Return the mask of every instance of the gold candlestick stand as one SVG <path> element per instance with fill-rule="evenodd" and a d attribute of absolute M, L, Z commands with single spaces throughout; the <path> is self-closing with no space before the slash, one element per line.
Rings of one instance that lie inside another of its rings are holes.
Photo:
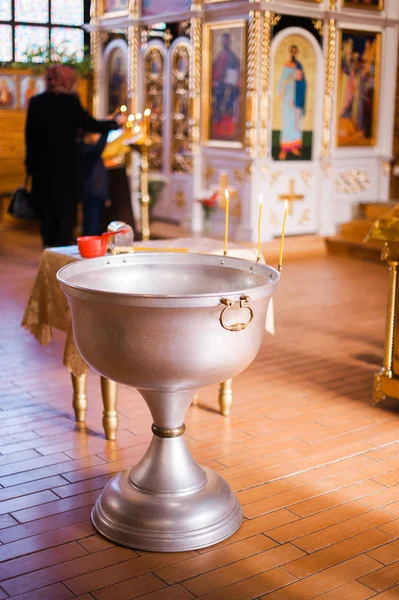
<path fill-rule="evenodd" d="M 142 231 L 142 237 L 143 241 L 148 241 L 150 238 L 149 209 L 149 205 L 150 199 L 148 191 L 148 180 L 149 160 L 148 162 L 149 154 L 149 147 L 151 143 L 148 137 L 146 138 L 142 146 L 141 155 L 141 209 Z"/>
<path fill-rule="evenodd" d="M 149 208 L 150 198 L 148 188 L 149 152 L 152 144 L 151 138 L 147 135 L 140 135 L 124 143 L 127 145 L 133 150 L 139 152 L 141 157 L 140 176 L 140 188 L 141 216 L 142 238 L 143 241 L 148 241 L 150 237 Z"/>
<path fill-rule="evenodd" d="M 376 405 L 387 396 L 399 399 L 399 325 L 397 319 L 399 296 L 398 287 L 399 241 L 399 205 L 392 210 L 385 214 L 374 223 L 365 241 L 376 240 L 384 242 L 381 254 L 381 260 L 385 260 L 389 267 L 389 283 L 387 303 L 384 358 L 382 370 L 374 376 L 373 395 L 373 404 Z"/>

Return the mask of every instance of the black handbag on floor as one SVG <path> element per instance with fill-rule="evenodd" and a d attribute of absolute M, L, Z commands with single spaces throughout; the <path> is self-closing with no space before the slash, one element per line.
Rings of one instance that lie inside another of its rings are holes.
<path fill-rule="evenodd" d="M 8 211 L 13 217 L 18 218 L 29 220 L 33 220 L 37 219 L 37 212 L 34 206 L 33 198 L 31 192 L 29 192 L 27 188 L 28 180 L 26 180 L 25 185 L 18 188 L 15 192 L 9 207 Z"/>

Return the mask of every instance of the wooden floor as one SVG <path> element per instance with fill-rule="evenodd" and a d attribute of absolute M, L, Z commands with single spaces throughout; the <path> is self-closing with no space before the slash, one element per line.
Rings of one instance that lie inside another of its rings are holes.
<path fill-rule="evenodd" d="M 219 471 L 229 482 L 244 507 L 245 521 L 237 533 L 223 544 L 203 550 L 176 554 L 153 554 L 117 547 L 95 534 L 89 519 L 92 504 L 110 476 L 140 459 L 149 441 L 150 415 L 135 390 L 121 389 L 119 406 L 121 424 L 117 443 L 105 442 L 102 431 L 99 380 L 93 373 L 89 378 L 89 409 L 87 429 L 78 429 L 73 420 L 69 375 L 62 366 L 63 335 L 57 332 L 51 345 L 43 349 L 19 324 L 36 269 L 40 252 L 37 234 L 3 230 L 0 236 L 0 424 L 0 599 L 11 597 L 20 600 L 93 600 L 188 600 L 199 597 L 203 600 L 311 600 L 361 600 L 372 597 L 387 600 L 399 599 L 399 404 L 392 401 L 378 408 L 370 408 L 372 377 L 382 364 L 387 268 L 334 256 L 287 262 L 275 303 L 277 336 L 266 335 L 260 355 L 251 367 L 235 381 L 235 396 L 232 417 L 224 418 L 217 413 L 217 390 L 213 386 L 201 392 L 200 405 L 188 410 L 187 441 L 197 460 Z"/>

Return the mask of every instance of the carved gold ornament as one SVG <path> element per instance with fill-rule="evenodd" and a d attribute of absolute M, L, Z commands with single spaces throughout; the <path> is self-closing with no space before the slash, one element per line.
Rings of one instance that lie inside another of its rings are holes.
<path fill-rule="evenodd" d="M 369 175 L 367 171 L 352 169 L 350 171 L 339 173 L 335 180 L 335 187 L 337 192 L 344 194 L 356 194 L 369 188 L 371 183 Z"/>
<path fill-rule="evenodd" d="M 312 172 L 308 171 L 303 171 L 300 173 L 300 177 L 304 184 L 308 186 L 311 186 L 313 182 L 313 176 Z"/>
<path fill-rule="evenodd" d="M 179 209 L 183 209 L 187 204 L 187 199 L 185 194 L 183 190 L 177 190 L 174 200 Z"/>
<path fill-rule="evenodd" d="M 384 176 L 388 176 L 390 174 L 392 166 L 391 163 L 392 162 L 387 160 L 382 162 L 382 172 Z"/>
<path fill-rule="evenodd" d="M 327 178 L 330 176 L 332 168 L 332 166 L 330 162 L 323 162 L 321 166 L 322 171 Z"/>
<path fill-rule="evenodd" d="M 305 209 L 304 211 L 298 220 L 299 224 L 303 225 L 307 224 L 310 220 L 310 213 L 309 209 Z"/>
<path fill-rule="evenodd" d="M 245 133 L 246 146 L 249 151 L 251 156 L 255 156 L 257 141 L 258 98 L 257 87 L 257 82 L 260 56 L 259 55 L 261 16 L 260 11 L 255 10 L 251 10 L 249 14 L 248 31 L 247 60 L 247 72 L 246 113 L 246 135 Z"/>
<path fill-rule="evenodd" d="M 269 168 L 265 166 L 263 166 L 261 170 L 264 177 L 268 180 L 271 185 L 274 185 L 280 178 L 283 172 L 279 171 L 273 171 Z"/>
<path fill-rule="evenodd" d="M 215 169 L 213 166 L 207 165 L 204 170 L 204 178 L 207 185 L 208 185 L 210 181 L 213 177 L 215 173 Z"/>
<path fill-rule="evenodd" d="M 278 225 L 278 220 L 277 216 L 275 212 L 271 212 L 269 221 L 270 225 L 274 227 Z"/>

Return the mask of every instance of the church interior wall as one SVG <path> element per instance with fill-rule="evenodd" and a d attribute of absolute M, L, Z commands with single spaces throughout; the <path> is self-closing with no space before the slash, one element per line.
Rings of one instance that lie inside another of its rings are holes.
<path fill-rule="evenodd" d="M 18 187 L 24 184 L 25 175 L 24 159 L 25 155 L 24 132 L 26 117 L 26 104 L 21 97 L 24 79 L 31 79 L 40 80 L 41 89 L 44 89 L 44 80 L 43 75 L 38 75 L 37 71 L 17 69 L 11 69 L 1 68 L 0 73 L 0 81 L 4 78 L 13 78 L 16 83 L 15 90 L 16 96 L 14 108 L 0 108 L 0 194 L 12 193 Z M 78 93 L 85 108 L 91 109 L 92 101 L 92 93 L 91 82 L 89 78 L 79 78 L 78 85 Z"/>
<path fill-rule="evenodd" d="M 192 143 L 193 173 L 171 173 L 168 159 L 172 145 L 170 125 L 173 101 L 170 85 L 170 48 L 166 47 L 163 96 L 164 150 L 162 172 L 168 180 L 154 213 L 156 217 L 183 223 L 198 232 L 204 228 L 204 217 L 196 204 L 196 198 L 219 191 L 219 207 L 211 213 L 211 232 L 219 236 L 223 231 L 223 204 L 220 200 L 220 181 L 224 181 L 231 194 L 231 235 L 238 240 L 255 240 L 260 193 L 263 197 L 265 222 L 262 233 L 264 242 L 279 234 L 284 206 L 281 201 L 291 189 L 293 196 L 286 232 L 288 236 L 312 233 L 331 235 L 339 224 L 351 218 L 354 206 L 363 201 L 382 202 L 389 200 L 390 167 L 394 158 L 393 135 L 395 112 L 397 36 L 399 5 L 393 0 L 386 0 L 381 10 L 372 10 L 374 2 L 363 8 L 334 0 L 291 0 L 264 2 L 194 1 L 190 24 L 200 28 L 200 40 L 191 35 L 191 69 L 203 70 L 200 74 L 189 73 L 191 81 L 200 76 L 200 89 L 195 92 L 190 88 L 191 106 L 195 105 L 194 96 L 199 95 L 200 114 L 192 117 L 193 128 L 199 128 L 200 138 Z M 298 35 L 298 55 L 307 89 L 307 101 L 313 112 L 313 119 L 303 111 L 302 143 L 298 152 L 288 143 L 288 152 L 277 152 L 278 128 L 276 114 L 276 83 L 284 67 L 284 60 L 275 66 L 276 52 L 283 40 Z M 212 35 L 219 43 L 224 31 L 230 35 L 231 59 L 240 65 L 242 80 L 234 117 L 243 126 L 235 131 L 230 121 L 230 133 L 218 138 L 208 120 L 215 118 L 216 95 L 211 95 L 210 72 L 217 56 L 212 49 Z M 120 16 L 119 25 L 133 23 L 147 33 L 154 19 L 140 14 L 140 6 L 134 3 L 127 18 Z M 366 80 L 374 98 L 367 123 L 358 99 Z M 142 90 L 147 71 L 142 58 L 138 85 L 141 110 L 145 107 Z M 246 40 L 243 55 L 234 33 L 244 21 Z M 350 93 L 349 76 L 354 87 L 352 106 L 340 106 L 345 93 Z M 102 29 L 111 28 L 115 15 L 108 21 L 105 14 L 100 20 Z M 141 38 L 141 57 L 154 42 Z M 360 64 L 375 76 L 360 79 Z M 343 61 L 350 46 L 352 48 L 346 76 Z M 162 14 L 158 17 L 168 23 L 173 17 Z M 344 122 L 346 129 L 338 140 L 337 134 Z M 313 63 L 307 47 L 310 43 L 314 53 Z"/>
<path fill-rule="evenodd" d="M 126 58 L 125 97 L 129 110 L 143 111 L 146 107 L 145 82 L 147 77 L 145 57 L 151 47 L 157 47 L 164 57 L 164 69 L 162 73 L 162 165 L 152 169 L 152 176 L 163 176 L 166 183 L 153 213 L 154 217 L 179 223 L 201 232 L 205 218 L 195 199 L 220 189 L 221 173 L 231 194 L 231 235 L 238 240 L 255 240 L 260 193 L 264 202 L 263 242 L 279 235 L 284 204 L 281 200 L 291 188 L 297 199 L 291 203 L 291 215 L 287 222 L 287 236 L 313 233 L 331 235 L 337 226 L 351 218 L 354 207 L 360 202 L 387 201 L 390 197 L 399 197 L 398 178 L 391 173 L 399 148 L 399 96 L 397 86 L 397 63 L 399 4 L 396 0 L 385 0 L 382 11 L 343 6 L 346 2 L 298 0 L 243 2 L 228 0 L 221 2 L 195 0 L 192 10 L 149 16 L 141 15 L 138 2 L 126 3 L 126 10 L 102 15 L 100 3 L 92 2 L 90 27 L 93 40 L 97 34 L 99 42 L 93 62 L 96 78 L 94 105 L 97 116 L 104 116 L 108 111 L 110 60 L 114 49 L 123 49 Z M 373 142 L 337 145 L 337 104 L 344 95 L 341 68 L 344 37 L 348 31 L 368 36 L 380 33 L 381 49 L 379 60 L 380 71 L 375 90 L 379 101 L 374 107 L 377 127 Z M 209 139 L 207 118 L 214 118 L 215 95 L 210 99 L 209 69 L 212 62 L 209 33 L 217 29 L 222 32 L 245 21 L 246 35 L 244 54 L 235 49 L 241 69 L 240 108 L 241 127 L 237 141 Z M 282 73 L 284 61 L 275 66 L 275 57 L 280 44 L 291 35 L 298 35 L 303 42 L 298 55 L 307 83 L 307 103 L 313 94 L 313 120 L 304 112 L 302 155 L 297 157 L 289 151 L 287 156 L 278 158 L 276 142 L 278 133 L 276 115 L 276 82 Z M 172 85 L 174 52 L 180 45 L 190 49 L 189 97 L 187 104 L 190 126 L 185 143 L 191 146 L 191 162 L 181 153 L 185 167 L 181 171 L 172 168 L 174 151 L 173 124 L 176 114 Z M 23 175 L 23 129 L 26 111 L 0 109 L 1 189 L 17 187 Z M 149 33 L 153 24 L 162 19 L 174 34 L 170 41 L 151 40 Z M 132 200 L 136 215 L 140 213 L 138 158 L 132 160 Z M 219 206 L 211 213 L 210 232 L 221 236 L 224 222 L 223 203 L 219 199 Z M 195 40 L 185 31 L 180 31 L 177 15 L 199 31 Z M 311 44 L 315 54 L 314 70 L 306 55 L 306 44 Z M 311 161 L 305 145 L 311 133 Z M 132 46 L 132 40 L 138 40 L 138 56 Z M 328 85 L 332 105 L 328 111 Z M 177 6 L 179 0 L 174 0 L 169 7 Z M 82 96 L 90 103 L 85 89 Z"/>

